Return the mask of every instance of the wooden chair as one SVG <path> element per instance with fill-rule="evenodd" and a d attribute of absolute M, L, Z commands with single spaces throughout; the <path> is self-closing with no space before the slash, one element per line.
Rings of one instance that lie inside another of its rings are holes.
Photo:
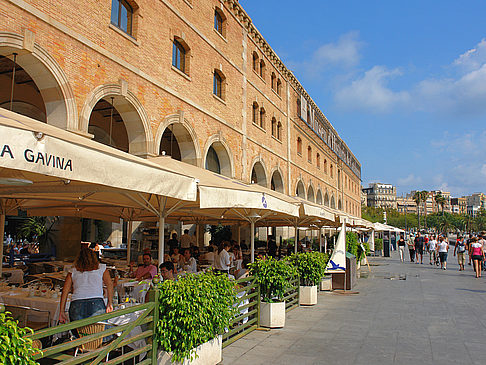
<path fill-rule="evenodd" d="M 76 329 L 79 337 L 87 336 L 92 334 L 99 333 L 105 330 L 105 326 L 111 324 L 104 322 L 95 323 L 80 327 Z M 103 346 L 103 336 L 97 339 L 86 343 L 76 348 L 74 356 L 76 357 L 80 351 L 82 353 L 86 352 L 93 351 Z M 106 362 L 108 359 L 109 354 L 106 355 Z"/>
<path fill-rule="evenodd" d="M 6 311 L 10 312 L 13 318 L 17 320 L 20 327 L 28 327 L 35 331 L 38 330 L 49 327 L 50 325 L 50 312 L 43 310 L 21 306 L 11 305 L 5 305 Z"/>

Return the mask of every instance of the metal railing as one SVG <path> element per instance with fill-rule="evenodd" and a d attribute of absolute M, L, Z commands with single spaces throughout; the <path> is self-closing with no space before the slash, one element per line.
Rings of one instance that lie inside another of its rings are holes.
<path fill-rule="evenodd" d="M 299 277 L 297 277 L 290 281 L 291 287 L 286 291 L 284 295 L 284 299 L 286 303 L 286 312 L 287 312 L 299 306 L 299 289 L 300 281 Z"/>
<path fill-rule="evenodd" d="M 228 331 L 222 335 L 223 343 L 223 348 L 227 346 L 256 329 L 259 325 L 260 295 L 260 291 L 259 286 L 256 282 L 254 277 L 241 278 L 243 279 L 236 280 L 238 287 L 237 291 L 238 295 L 238 305 L 239 313 L 231 320 Z"/>
<path fill-rule="evenodd" d="M 57 362 L 64 365 L 82 364 L 87 363 L 94 365 L 101 363 L 115 365 L 142 355 L 146 353 L 144 360 L 138 361 L 138 365 L 156 364 L 157 356 L 157 342 L 154 337 L 155 325 L 158 321 L 158 291 L 154 290 L 148 293 L 151 300 L 146 303 L 83 319 L 37 331 L 29 336 L 32 340 L 39 340 L 44 346 L 33 358 L 41 364 L 46 363 L 51 364 Z M 75 331 L 89 325 L 94 325 L 100 323 L 105 324 L 105 329 L 95 333 L 89 334 L 57 344 L 51 344 L 54 337 Z M 136 319 L 121 325 L 111 327 L 110 320 L 117 317 L 136 313 Z M 100 343 L 99 347 L 76 356 L 77 349 L 96 340 Z M 123 349 L 132 343 L 146 339 L 146 344 L 124 354 Z M 106 343 L 102 343 L 103 339 L 112 339 Z M 132 332 L 138 326 L 140 330 Z"/>

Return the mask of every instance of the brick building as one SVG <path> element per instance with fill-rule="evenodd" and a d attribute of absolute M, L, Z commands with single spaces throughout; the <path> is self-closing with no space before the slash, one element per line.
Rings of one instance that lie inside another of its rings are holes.
<path fill-rule="evenodd" d="M 303 87 L 262 36 L 237 0 L 216 1 L 172 0 L 147 1 L 119 0 L 90 1 L 0 0 L 0 107 L 9 109 L 136 155 L 148 158 L 162 154 L 247 182 L 251 182 L 360 216 L 360 181 L 361 165 Z"/>

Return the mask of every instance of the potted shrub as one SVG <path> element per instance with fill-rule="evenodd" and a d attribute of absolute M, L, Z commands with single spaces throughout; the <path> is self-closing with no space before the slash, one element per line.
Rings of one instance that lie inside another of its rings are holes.
<path fill-rule="evenodd" d="M 15 364 L 38 365 L 38 362 L 34 360 L 33 355 L 40 351 L 32 346 L 32 340 L 25 335 L 32 333 L 32 329 L 19 327 L 18 322 L 11 317 L 9 312 L 4 312 L 5 309 L 3 305 L 0 305 L 0 320 L 2 324 L 0 327 L 0 364 Z"/>
<path fill-rule="evenodd" d="M 261 300 L 260 307 L 260 325 L 265 327 L 274 328 L 284 327 L 285 323 L 285 305 L 284 296 L 286 291 L 290 286 L 290 281 L 296 274 L 296 269 L 286 260 L 278 260 L 271 257 L 260 259 L 249 265 L 250 271 L 250 275 L 255 276 L 256 282 L 259 284 Z"/>
<path fill-rule="evenodd" d="M 229 326 L 230 321 L 238 313 L 236 289 L 234 282 L 230 281 L 226 275 L 218 275 L 210 271 L 199 274 L 188 274 L 175 281 L 167 280 L 157 285 L 160 289 L 159 304 L 159 320 L 156 326 L 156 338 L 162 350 L 159 354 L 157 364 L 164 364 L 176 363 L 181 364 L 218 364 L 222 358 L 222 340 L 221 335 Z"/>
<path fill-rule="evenodd" d="M 292 255 L 292 261 L 297 269 L 300 278 L 299 297 L 299 305 L 313 305 L 317 304 L 317 286 L 324 275 L 328 259 L 327 254 L 316 252 L 310 252 L 306 253 L 300 253 Z"/>

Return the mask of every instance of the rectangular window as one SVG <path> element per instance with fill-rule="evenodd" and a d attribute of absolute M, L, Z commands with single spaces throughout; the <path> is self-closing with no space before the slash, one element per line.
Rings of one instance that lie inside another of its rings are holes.
<path fill-rule="evenodd" d="M 185 72 L 185 51 L 181 44 L 179 42 L 175 41 L 174 40 L 173 44 L 172 65 L 178 69 L 183 72 Z"/>
<path fill-rule="evenodd" d="M 132 24 L 133 10 L 129 4 L 124 0 L 112 0 L 111 19 L 111 23 L 128 34 L 132 36 Z"/>
<path fill-rule="evenodd" d="M 216 73 L 214 73 L 213 82 L 213 93 L 220 98 L 222 98 L 222 89 L 221 91 L 222 84 L 222 80 L 220 76 Z"/>

